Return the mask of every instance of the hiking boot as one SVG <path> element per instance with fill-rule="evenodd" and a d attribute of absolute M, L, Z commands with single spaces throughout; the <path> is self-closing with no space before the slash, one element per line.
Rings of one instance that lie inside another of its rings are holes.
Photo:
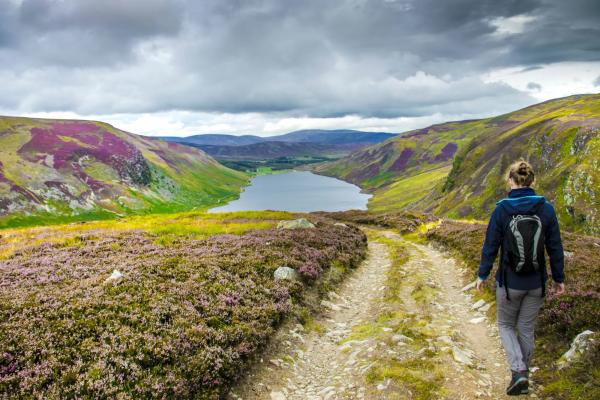
<path fill-rule="evenodd" d="M 528 394 L 529 392 L 529 371 L 527 370 L 523 371 L 521 371 L 520 374 L 526 378 L 527 378 L 527 381 L 521 391 L 521 394 Z"/>
<path fill-rule="evenodd" d="M 506 390 L 507 395 L 514 396 L 528 393 L 528 389 L 529 383 L 527 375 L 523 373 L 517 372 L 513 372 L 512 378 L 510 383 Z"/>

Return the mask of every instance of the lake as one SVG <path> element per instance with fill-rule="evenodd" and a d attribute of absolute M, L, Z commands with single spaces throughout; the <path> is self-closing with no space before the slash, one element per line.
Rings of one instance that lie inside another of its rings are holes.
<path fill-rule="evenodd" d="M 241 194 L 240 198 L 231 202 L 226 205 L 211 209 L 210 212 L 223 212 L 257 210 L 274 210 L 298 212 L 327 211 L 340 211 L 352 209 L 366 209 L 367 203 L 371 195 L 360 192 L 360 188 L 354 185 L 334 178 L 317 175 L 310 172 L 300 171 L 289 172 L 258 176 L 252 179 L 251 183 Z"/>

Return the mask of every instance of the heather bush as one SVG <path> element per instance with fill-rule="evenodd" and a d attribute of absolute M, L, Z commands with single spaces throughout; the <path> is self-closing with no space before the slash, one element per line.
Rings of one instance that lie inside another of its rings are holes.
<path fill-rule="evenodd" d="M 159 241 L 158 233 L 142 231 L 85 232 L 77 240 L 38 244 L 17 249 L 0 262 L 0 398 L 216 398 L 239 373 L 246 360 L 260 348 L 294 306 L 302 302 L 304 290 L 334 263 L 349 267 L 356 266 L 365 255 L 367 239 L 357 228 L 335 226 L 330 222 L 318 218 L 317 228 L 293 230 L 252 230 L 239 235 L 221 234 L 199 239 L 188 235 L 170 235 L 168 242 Z M 295 268 L 302 276 L 303 282 L 274 281 L 273 271 L 282 264 Z M 105 282 L 115 268 L 122 272 L 123 278 L 114 282 Z"/>

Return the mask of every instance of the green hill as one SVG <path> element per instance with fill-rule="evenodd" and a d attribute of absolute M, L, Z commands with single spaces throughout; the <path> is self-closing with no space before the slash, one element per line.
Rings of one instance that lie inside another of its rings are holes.
<path fill-rule="evenodd" d="M 246 175 L 225 167 L 198 149 L 125 132 L 101 122 L 0 117 L 0 226 L 11 226 L 42 222 L 59 222 L 71 220 L 114 217 L 118 215 L 181 210 L 208 207 L 236 197 L 248 179 Z"/>
<path fill-rule="evenodd" d="M 505 172 L 511 162 L 522 157 L 531 162 L 538 175 L 535 188 L 555 204 L 561 223 L 571 229 L 593 234 L 600 234 L 600 167 L 600 94 L 572 96 L 549 101 L 496 117 L 471 121 L 451 122 L 409 132 L 377 145 L 365 148 L 337 161 L 316 166 L 316 172 L 337 177 L 357 184 L 374 195 L 368 207 L 378 212 L 405 208 L 429 211 L 456 218 L 487 218 L 497 200 L 506 195 Z"/>

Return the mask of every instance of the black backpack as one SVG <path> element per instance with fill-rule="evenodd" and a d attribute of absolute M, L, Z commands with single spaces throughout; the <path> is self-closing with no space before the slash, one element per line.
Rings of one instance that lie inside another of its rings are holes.
<path fill-rule="evenodd" d="M 545 280 L 544 271 L 545 267 L 544 252 L 544 245 L 545 241 L 543 225 L 539 216 L 535 214 L 529 215 L 520 215 L 512 215 L 505 228 L 503 245 L 505 248 L 505 254 L 507 258 L 504 264 L 509 266 L 517 275 L 529 275 L 537 273 L 540 274 L 542 285 L 542 296 L 545 296 Z M 503 283 L 506 289 L 508 299 L 508 289 L 506 285 L 506 280 L 507 274 L 504 270 Z"/>

